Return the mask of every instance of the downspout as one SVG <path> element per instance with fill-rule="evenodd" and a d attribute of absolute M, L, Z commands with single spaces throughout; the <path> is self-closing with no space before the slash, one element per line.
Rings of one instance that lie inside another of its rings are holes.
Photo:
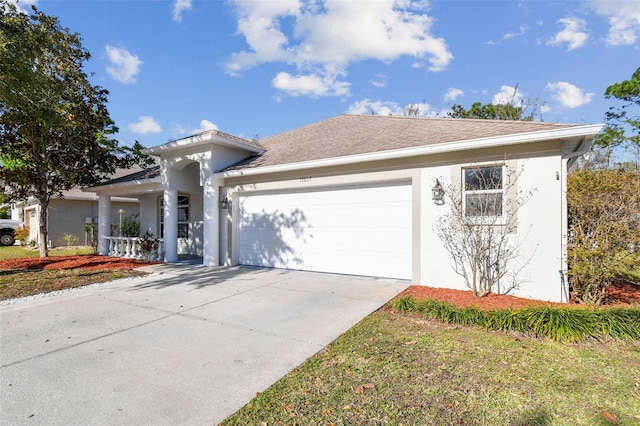
<path fill-rule="evenodd" d="M 575 151 L 562 157 L 561 172 L 561 233 L 561 253 L 562 255 L 560 269 L 559 271 L 561 288 L 560 301 L 567 303 L 570 301 L 569 286 L 567 272 L 568 274 L 568 255 L 567 251 L 568 247 L 568 206 L 566 193 L 567 189 L 566 185 L 569 169 L 575 162 L 577 158 L 583 155 L 590 150 L 592 138 L 585 137 L 578 147 Z"/>

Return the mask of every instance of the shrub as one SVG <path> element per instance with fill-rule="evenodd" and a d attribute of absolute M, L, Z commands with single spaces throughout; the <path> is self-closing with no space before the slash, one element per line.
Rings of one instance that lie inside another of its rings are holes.
<path fill-rule="evenodd" d="M 118 217 L 115 222 L 111 223 L 110 230 L 112 236 L 129 237 L 136 237 L 140 235 L 140 224 L 138 219 L 139 213 L 123 216 L 122 215 L 122 220 L 121 225 Z"/>
<path fill-rule="evenodd" d="M 148 262 L 153 260 L 153 254 L 157 251 L 159 244 L 159 240 L 149 229 L 141 236 L 139 241 L 140 247 L 144 260 Z"/>
<path fill-rule="evenodd" d="M 99 249 L 98 238 L 98 234 L 97 225 L 92 223 L 87 223 L 84 228 L 87 236 L 89 245 L 92 249 L 93 254 L 98 254 Z"/>
<path fill-rule="evenodd" d="M 67 247 L 69 247 L 73 245 L 78 242 L 79 238 L 75 235 L 70 233 L 65 233 L 63 237 L 62 238 L 66 243 Z"/>
<path fill-rule="evenodd" d="M 571 173 L 568 179 L 567 199 L 569 212 L 568 253 L 569 280 L 573 297 L 577 302 L 597 304 L 602 302 L 607 288 L 613 279 L 629 279 L 638 273 L 638 262 L 640 246 L 640 173 L 632 171 L 614 170 L 588 170 Z"/>
<path fill-rule="evenodd" d="M 392 303 L 392 307 L 401 312 L 419 312 L 426 316 L 449 323 L 480 326 L 490 330 L 512 331 L 543 338 L 548 338 L 559 341 L 574 342 L 589 339 L 603 340 L 614 339 L 629 341 L 640 339 L 640 307 L 602 309 L 578 307 L 535 307 L 520 309 L 507 309 L 484 311 L 474 307 L 459 308 L 450 303 L 431 299 L 419 301 L 410 296 L 395 299 Z"/>
<path fill-rule="evenodd" d="M 20 241 L 20 245 L 25 246 L 27 243 L 29 236 L 30 232 L 29 228 L 23 226 L 18 229 L 14 231 L 14 236 L 16 240 Z"/>

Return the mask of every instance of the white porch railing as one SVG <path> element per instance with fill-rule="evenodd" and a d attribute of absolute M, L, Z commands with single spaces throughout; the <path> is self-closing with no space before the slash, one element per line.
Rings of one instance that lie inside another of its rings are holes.
<path fill-rule="evenodd" d="M 144 260 L 159 261 L 163 261 L 164 257 L 164 248 L 162 239 L 158 239 L 158 247 L 149 254 L 149 258 L 145 259 L 145 254 L 142 250 L 140 244 L 141 238 L 137 237 L 120 237 L 106 236 L 108 237 L 103 237 L 109 241 L 109 256 Z"/>

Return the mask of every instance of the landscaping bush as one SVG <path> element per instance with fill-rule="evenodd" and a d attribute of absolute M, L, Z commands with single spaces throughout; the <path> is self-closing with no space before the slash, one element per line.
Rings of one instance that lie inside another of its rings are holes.
<path fill-rule="evenodd" d="M 640 173 L 634 171 L 612 170 L 585 170 L 571 173 L 568 178 L 567 196 L 569 215 L 568 254 L 569 280 L 574 300 L 582 303 L 599 304 L 603 301 L 607 288 L 614 279 L 636 280 L 640 274 L 639 266 L 640 252 Z"/>
<path fill-rule="evenodd" d="M 21 246 L 25 246 L 27 243 L 29 236 L 30 232 L 29 228 L 23 226 L 16 230 L 15 229 L 14 235 L 15 239 L 19 241 Z"/>
<path fill-rule="evenodd" d="M 464 325 L 476 325 L 490 330 L 505 331 L 513 331 L 537 337 L 549 338 L 557 341 L 574 342 L 589 339 L 603 340 L 614 339 L 627 341 L 640 339 L 640 307 L 603 309 L 579 307 L 553 307 L 547 306 L 518 309 L 505 309 L 486 311 L 473 307 L 458 308 L 453 304 L 432 299 L 419 301 L 411 296 L 403 296 L 392 301 L 392 307 L 399 312 L 419 312 L 423 315 L 449 323 L 456 323 Z"/>

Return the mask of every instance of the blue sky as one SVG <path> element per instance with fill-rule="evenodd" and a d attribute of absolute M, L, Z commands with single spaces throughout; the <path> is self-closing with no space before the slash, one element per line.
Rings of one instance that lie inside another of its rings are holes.
<path fill-rule="evenodd" d="M 93 54 L 85 69 L 93 73 L 92 82 L 110 90 L 109 112 L 119 128 L 118 140 L 129 146 L 135 139 L 150 147 L 212 127 L 242 137 L 265 137 L 343 113 L 403 114 L 408 104 L 418 104 L 421 115 L 442 115 L 455 103 L 468 107 L 474 102 L 503 102 L 512 97 L 517 85 L 516 101 L 539 101 L 544 122 L 601 123 L 607 109 L 615 103 L 603 97 L 606 86 L 629 78 L 640 65 L 640 1 L 524 1 L 296 0 L 264 1 L 128 0 L 94 1 L 33 0 L 19 2 L 22 9 L 33 3 L 43 12 L 60 17 L 61 25 L 81 34 L 84 46 Z"/>

